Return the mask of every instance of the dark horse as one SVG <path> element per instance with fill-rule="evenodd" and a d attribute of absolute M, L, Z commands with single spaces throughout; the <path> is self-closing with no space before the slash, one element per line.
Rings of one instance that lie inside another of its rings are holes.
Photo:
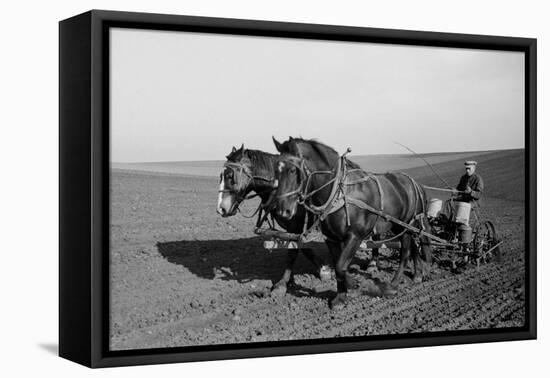
<path fill-rule="evenodd" d="M 253 191 L 260 197 L 262 206 L 267 206 L 268 212 L 271 197 L 274 193 L 275 169 L 279 156 L 256 150 L 245 149 L 243 144 L 239 150 L 233 147 L 231 153 L 226 156 L 227 160 L 224 166 L 224 170 L 220 177 L 220 182 L 217 212 L 224 217 L 236 215 L 240 204 Z M 323 262 L 311 249 L 304 248 L 300 249 L 289 249 L 286 268 L 282 277 L 272 288 L 272 292 L 276 295 L 285 295 L 288 284 L 293 281 L 292 268 L 300 251 L 315 265 L 317 269 L 321 269 L 319 274 L 321 279 L 327 278 L 323 273 L 327 268 L 323 266 Z M 307 213 L 303 206 L 297 206 L 296 215 L 293 219 L 286 219 L 271 211 L 271 215 L 282 228 L 291 233 L 302 233 Z M 313 221 L 310 216 L 309 225 Z"/>
<path fill-rule="evenodd" d="M 358 165 L 347 159 L 339 156 L 335 150 L 316 141 L 291 138 L 282 144 L 274 140 L 276 147 L 282 155 L 278 164 L 277 175 L 278 184 L 276 204 L 279 216 L 285 219 L 291 219 L 296 213 L 299 203 L 304 205 L 321 216 L 320 227 L 334 261 L 337 281 L 337 293 L 330 303 L 333 308 L 343 307 L 347 298 L 347 289 L 351 281 L 347 271 L 349 264 L 362 240 L 370 236 L 379 236 L 390 231 L 401 238 L 400 266 L 388 287 L 385 294 L 395 295 L 411 253 L 414 264 L 414 282 L 422 281 L 422 263 L 420 259 L 420 252 L 414 236 L 403 227 L 365 208 L 362 203 L 404 222 L 430 232 L 430 227 L 424 215 L 426 207 L 426 196 L 424 190 L 410 177 L 401 173 L 370 174 L 360 169 Z M 426 261 L 431 262 L 430 239 L 421 235 L 420 242 Z"/>

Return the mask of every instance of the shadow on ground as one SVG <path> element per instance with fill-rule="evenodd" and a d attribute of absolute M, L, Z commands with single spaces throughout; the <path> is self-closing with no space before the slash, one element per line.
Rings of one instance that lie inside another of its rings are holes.
<path fill-rule="evenodd" d="M 183 240 L 157 243 L 158 252 L 171 263 L 181 265 L 197 276 L 203 278 L 210 279 L 235 280 L 242 283 L 254 280 L 270 280 L 275 282 L 280 279 L 286 265 L 288 251 L 283 249 L 270 251 L 263 248 L 263 239 L 259 237 L 226 240 Z M 300 253 L 293 270 L 295 274 L 317 274 L 317 268 Z M 324 243 L 311 243 L 312 250 L 327 264 L 330 260 Z"/>

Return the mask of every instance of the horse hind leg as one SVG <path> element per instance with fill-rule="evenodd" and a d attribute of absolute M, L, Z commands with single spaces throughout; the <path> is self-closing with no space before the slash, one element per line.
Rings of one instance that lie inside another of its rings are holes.
<path fill-rule="evenodd" d="M 430 272 L 430 268 L 432 263 L 432 250 L 431 239 L 425 236 L 420 236 L 420 244 L 422 255 L 424 261 L 423 266 L 423 276 L 429 276 Z M 432 230 L 430 224 L 425 216 L 422 221 L 424 227 L 424 231 L 431 234 Z"/>
<path fill-rule="evenodd" d="M 432 255 L 431 240 L 427 237 L 423 235 L 418 237 L 418 244 L 417 240 L 413 240 L 411 244 L 412 257 L 414 265 L 414 271 L 413 282 L 418 283 L 422 282 L 423 278 L 429 276 L 429 270 L 432 260 Z M 431 228 L 425 217 L 422 221 L 421 227 L 426 233 L 431 233 Z"/>
<path fill-rule="evenodd" d="M 431 239 L 425 236 L 420 237 L 422 249 L 424 259 L 427 264 L 431 265 L 432 263 L 432 250 Z M 432 229 L 430 224 L 427 218 L 425 216 L 423 219 L 424 231 L 430 234 L 432 233 Z"/>
<path fill-rule="evenodd" d="M 414 266 L 414 270 L 413 283 L 421 283 L 424 277 L 429 275 L 429 270 L 432 260 L 431 240 L 427 237 L 423 235 L 418 237 L 418 241 L 413 239 L 411 242 L 411 249 Z M 431 233 L 431 228 L 425 216 L 421 221 L 421 227 L 426 233 Z"/>
<path fill-rule="evenodd" d="M 416 283 L 421 283 L 423 278 L 423 271 L 422 267 L 423 267 L 420 255 L 419 245 L 417 244 L 416 240 L 412 240 L 411 243 L 411 250 L 412 258 L 414 265 L 414 269 L 413 282 Z"/>
<path fill-rule="evenodd" d="M 386 288 L 385 293 L 387 295 L 393 295 L 397 294 L 398 287 L 402 280 L 405 269 L 409 260 L 413 242 L 412 237 L 409 233 L 405 233 L 401 238 L 400 263 L 398 268 L 393 278 L 390 283 L 390 285 Z"/>

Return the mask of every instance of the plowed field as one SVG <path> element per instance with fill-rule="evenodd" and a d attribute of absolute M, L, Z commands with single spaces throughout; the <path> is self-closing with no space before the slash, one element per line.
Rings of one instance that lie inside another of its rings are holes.
<path fill-rule="evenodd" d="M 300 255 L 295 266 L 295 285 L 282 297 L 270 296 L 270 288 L 281 276 L 285 266 L 286 250 L 268 252 L 252 231 L 254 221 L 240 216 L 222 218 L 215 212 L 218 178 L 113 169 L 111 177 L 111 227 L 110 282 L 111 298 L 110 345 L 112 350 L 304 339 L 518 326 L 523 325 L 525 308 L 523 150 L 479 154 L 479 172 L 485 179 L 487 188 L 481 216 L 495 221 L 500 236 L 504 241 L 502 262 L 470 267 L 462 273 L 456 274 L 434 264 L 429 277 L 422 284 L 413 284 L 409 274 L 404 280 L 396 297 L 380 297 L 380 286 L 392 277 L 398 262 L 390 250 L 383 250 L 378 273 L 368 274 L 363 269 L 368 255 L 359 252 L 351 266 L 357 285 L 350 293 L 351 299 L 344 309 L 335 312 L 329 309 L 328 300 L 336 291 L 334 279 L 323 282 L 316 276 L 314 266 Z M 456 184 L 463 168 L 461 159 L 435 164 L 435 168 L 452 184 Z M 407 169 L 420 183 L 441 186 L 426 167 Z M 319 242 L 312 247 L 326 262 L 330 263 L 326 247 Z M 242 207 L 245 213 L 254 211 L 254 202 Z"/>

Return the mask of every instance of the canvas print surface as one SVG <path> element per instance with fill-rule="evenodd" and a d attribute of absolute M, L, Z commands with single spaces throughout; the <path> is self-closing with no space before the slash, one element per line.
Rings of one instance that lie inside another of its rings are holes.
<path fill-rule="evenodd" d="M 113 28 L 110 32 L 110 301 L 109 349 L 124 350 L 468 330 L 517 327 L 525 325 L 525 56 L 516 52 L 159 31 Z"/>

